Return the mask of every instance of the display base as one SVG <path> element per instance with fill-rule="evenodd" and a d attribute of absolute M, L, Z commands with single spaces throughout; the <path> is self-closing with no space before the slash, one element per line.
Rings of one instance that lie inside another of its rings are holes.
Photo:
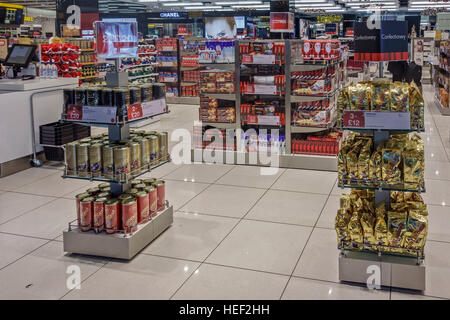
<path fill-rule="evenodd" d="M 240 165 L 252 165 L 265 167 L 269 167 L 273 164 L 267 164 L 259 155 L 239 152 L 235 151 L 209 150 L 207 149 L 191 149 L 191 159 L 193 162 L 214 163 L 220 163 Z M 306 155 L 296 154 L 285 154 L 283 155 L 278 155 L 278 164 L 276 167 L 282 168 L 327 171 L 337 172 L 337 157 L 333 156 Z M 208 156 L 204 157 L 206 153 Z"/>
<path fill-rule="evenodd" d="M 121 233 L 113 234 L 108 234 L 104 233 L 96 234 L 94 231 L 84 232 L 77 228 L 63 232 L 64 251 L 70 253 L 98 256 L 121 259 L 130 260 L 150 243 L 170 227 L 173 222 L 173 206 L 167 206 L 167 208 L 150 221 L 144 224 L 138 226 L 138 230 L 132 234 L 126 235 Z"/>
<path fill-rule="evenodd" d="M 368 279 L 373 275 L 373 271 L 368 267 L 373 266 L 378 266 L 380 271 L 381 281 L 380 285 L 383 287 L 391 287 L 421 291 L 425 291 L 425 267 L 424 263 L 416 258 L 403 257 L 384 255 L 378 256 L 377 254 L 361 252 L 344 251 L 339 255 L 339 280 L 343 282 L 350 282 L 367 284 Z"/>
<path fill-rule="evenodd" d="M 450 108 L 444 107 L 443 107 L 441 103 L 437 97 L 435 97 L 435 103 L 441 114 L 445 116 L 450 116 Z"/>

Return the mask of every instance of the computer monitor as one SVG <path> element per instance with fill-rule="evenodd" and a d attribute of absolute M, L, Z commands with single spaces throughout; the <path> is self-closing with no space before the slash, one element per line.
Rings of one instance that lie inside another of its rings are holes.
<path fill-rule="evenodd" d="M 27 68 L 30 63 L 35 55 L 36 47 L 35 45 L 14 44 L 5 61 L 5 65 L 18 67 Z"/>

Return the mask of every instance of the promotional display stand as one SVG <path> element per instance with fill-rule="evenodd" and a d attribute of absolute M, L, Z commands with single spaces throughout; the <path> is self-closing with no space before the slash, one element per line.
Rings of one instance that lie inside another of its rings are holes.
<path fill-rule="evenodd" d="M 93 230 L 85 232 L 80 230 L 77 219 L 70 223 L 68 230 L 63 232 L 64 251 L 66 252 L 124 259 L 131 259 L 157 237 L 173 223 L 173 207 L 166 202 L 163 210 L 159 210 L 148 222 L 138 224 L 136 231 L 130 233 L 119 231 L 113 234 L 100 234 Z M 75 107 L 73 112 L 63 115 L 63 119 L 92 126 L 103 126 L 108 128 L 108 136 L 111 143 L 130 139 L 130 123 L 146 120 L 155 116 L 168 112 L 165 99 L 158 99 L 140 104 L 127 106 L 127 115 L 122 115 L 123 119 L 119 121 L 117 117 L 117 107 L 94 107 L 95 111 L 91 110 L 87 106 Z M 70 175 L 66 167 L 63 178 L 80 179 L 95 181 L 105 181 L 110 183 L 110 191 L 113 197 L 117 197 L 131 189 L 131 180 L 136 178 L 156 167 L 170 161 L 168 156 L 161 155 L 162 159 L 157 159 L 157 165 L 148 164 L 144 167 L 137 168 L 132 172 L 128 172 L 118 175 L 116 174 L 109 178 L 95 176 L 91 173 L 83 177 Z M 107 87 L 127 87 L 129 82 L 127 72 L 120 72 L 120 59 L 124 53 L 113 53 L 112 57 L 116 59 L 116 71 L 106 74 Z M 99 23 L 97 32 L 102 28 L 115 29 L 117 26 Z M 111 45 L 103 44 L 105 55 L 112 54 L 104 48 L 115 47 L 113 39 Z M 131 52 L 138 47 L 136 42 L 136 48 L 126 48 L 126 52 L 132 58 L 137 56 Z M 110 116 L 104 116 L 109 112 Z"/>

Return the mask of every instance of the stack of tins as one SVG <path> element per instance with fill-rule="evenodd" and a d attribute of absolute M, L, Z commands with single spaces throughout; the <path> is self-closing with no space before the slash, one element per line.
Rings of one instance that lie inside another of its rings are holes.
<path fill-rule="evenodd" d="M 114 199 L 110 191 L 110 187 L 108 183 L 102 183 L 98 187 L 92 188 L 83 193 L 76 196 L 77 220 L 79 228 L 84 232 L 93 230 L 97 233 L 104 232 L 111 234 L 121 231 L 127 234 L 137 231 L 138 225 L 146 223 L 158 215 L 157 213 L 164 210 L 166 206 L 165 201 L 165 182 L 161 180 L 150 179 L 142 180 L 137 179 L 132 181 L 132 188 L 125 193 Z"/>
<path fill-rule="evenodd" d="M 109 141 L 107 134 L 95 136 L 77 141 L 67 144 L 65 149 L 66 167 L 66 175 L 71 176 L 88 177 L 93 178 L 100 177 L 121 182 L 126 182 L 131 178 L 138 176 L 143 172 L 159 164 L 168 160 L 168 132 L 147 132 L 142 130 L 140 131 L 132 131 L 129 140 L 118 141 L 113 143 Z"/>

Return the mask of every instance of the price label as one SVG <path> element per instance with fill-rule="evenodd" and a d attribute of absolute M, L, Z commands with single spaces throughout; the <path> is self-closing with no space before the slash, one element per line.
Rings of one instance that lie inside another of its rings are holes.
<path fill-rule="evenodd" d="M 255 115 L 248 115 L 247 118 L 247 123 L 250 124 L 258 124 L 258 117 Z"/>
<path fill-rule="evenodd" d="M 82 106 L 78 106 L 70 105 L 67 109 L 66 119 L 69 120 L 82 120 L 83 116 L 83 110 Z"/>
<path fill-rule="evenodd" d="M 137 104 L 133 105 L 129 105 L 127 108 L 128 120 L 130 121 L 142 118 L 143 116 L 143 112 L 142 107 L 140 104 Z"/>
<path fill-rule="evenodd" d="M 365 121 L 364 112 L 362 111 L 349 111 L 345 110 L 343 114 L 343 127 L 348 128 L 365 128 Z"/>
<path fill-rule="evenodd" d="M 103 107 L 83 106 L 79 106 L 69 105 L 68 108 L 66 118 L 67 120 L 88 122 L 105 123 L 107 124 L 112 123 L 116 123 L 117 113 L 117 107 Z"/>
<path fill-rule="evenodd" d="M 167 107 L 166 100 L 164 99 L 157 99 L 159 100 L 154 100 L 147 102 L 142 103 L 141 107 L 142 109 L 143 117 L 148 117 L 160 114 L 167 112 Z"/>
<path fill-rule="evenodd" d="M 280 124 L 280 117 L 278 116 L 258 116 L 258 124 L 261 125 L 266 125 L 279 126 Z"/>
<path fill-rule="evenodd" d="M 274 85 L 259 85 L 255 84 L 254 87 L 254 93 L 257 94 L 266 94 L 273 95 L 277 94 L 277 87 Z"/>
<path fill-rule="evenodd" d="M 275 64 L 275 55 L 256 54 L 257 55 L 253 55 L 253 64 Z"/>
<path fill-rule="evenodd" d="M 162 51 L 175 51 L 175 48 L 171 46 L 163 46 L 162 49 Z"/>
<path fill-rule="evenodd" d="M 248 54 L 244 54 L 242 59 L 242 63 L 247 64 L 252 64 L 253 62 L 253 56 Z"/>

